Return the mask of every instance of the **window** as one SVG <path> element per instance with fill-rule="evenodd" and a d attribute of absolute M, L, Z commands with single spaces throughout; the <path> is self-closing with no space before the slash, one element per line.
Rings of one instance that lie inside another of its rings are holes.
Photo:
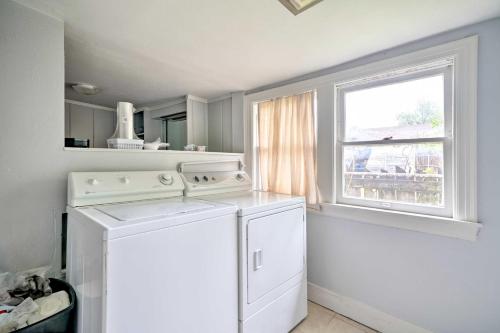
<path fill-rule="evenodd" d="M 482 226 L 477 221 L 476 121 L 477 87 L 477 35 L 318 77 L 245 95 L 245 151 L 252 152 L 247 158 L 247 165 L 251 167 L 258 185 L 260 165 L 258 150 L 255 146 L 259 119 L 257 115 L 258 103 L 274 99 L 278 96 L 289 96 L 306 91 L 316 91 L 317 121 L 317 182 L 321 209 L 310 210 L 309 213 L 366 223 L 381 225 L 468 240 L 475 240 Z"/>
<path fill-rule="evenodd" d="M 452 217 L 452 185 L 453 170 L 451 161 L 453 157 L 452 118 L 453 59 L 449 59 L 438 63 L 416 68 L 409 68 L 404 71 L 391 72 L 337 86 L 337 96 L 339 104 L 336 189 L 338 203 L 443 216 Z"/>

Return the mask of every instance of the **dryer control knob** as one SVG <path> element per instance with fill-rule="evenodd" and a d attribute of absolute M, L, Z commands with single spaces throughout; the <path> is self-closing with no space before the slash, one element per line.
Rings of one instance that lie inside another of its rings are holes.
<path fill-rule="evenodd" d="M 172 176 L 167 174 L 161 174 L 160 177 L 160 182 L 165 185 L 172 185 L 174 180 Z"/>
<path fill-rule="evenodd" d="M 94 178 L 89 178 L 87 182 L 91 185 L 98 185 L 99 183 L 99 181 L 98 180 Z"/>
<path fill-rule="evenodd" d="M 130 182 L 130 181 L 129 177 L 125 176 L 121 178 L 121 182 L 125 184 L 129 184 Z"/>

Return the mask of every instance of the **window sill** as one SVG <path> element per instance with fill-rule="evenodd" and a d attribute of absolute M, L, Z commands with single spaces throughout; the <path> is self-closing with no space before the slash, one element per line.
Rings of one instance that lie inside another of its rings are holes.
<path fill-rule="evenodd" d="M 415 231 L 470 241 L 475 241 L 482 226 L 480 223 L 474 222 L 463 221 L 447 218 L 416 214 L 390 211 L 380 209 L 368 208 L 339 204 L 322 203 L 320 211 L 308 209 L 308 213 L 324 216 L 330 216 L 360 222 Z"/>

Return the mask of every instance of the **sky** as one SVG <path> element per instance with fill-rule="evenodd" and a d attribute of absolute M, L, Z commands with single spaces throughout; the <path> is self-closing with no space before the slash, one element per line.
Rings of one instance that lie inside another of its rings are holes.
<path fill-rule="evenodd" d="M 363 128 L 391 127 L 398 125 L 397 115 L 404 112 L 412 112 L 416 109 L 419 102 L 429 101 L 437 106 L 442 113 L 444 102 L 443 75 L 429 77 L 377 87 L 349 92 L 345 94 L 346 112 L 346 132 L 352 127 Z"/>

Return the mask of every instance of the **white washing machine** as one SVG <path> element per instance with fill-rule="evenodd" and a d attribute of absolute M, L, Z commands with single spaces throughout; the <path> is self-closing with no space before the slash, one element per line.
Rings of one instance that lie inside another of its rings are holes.
<path fill-rule="evenodd" d="M 249 177 L 243 170 L 239 161 L 232 162 L 190 163 L 180 163 L 179 170 L 185 185 L 185 196 L 198 198 L 213 203 L 224 203 L 238 206 L 239 262 L 239 333 L 283 333 L 288 332 L 307 316 L 306 246 L 306 233 L 305 202 L 303 197 L 299 197 L 251 190 L 252 185 Z"/>
<path fill-rule="evenodd" d="M 78 333 L 164 332 L 175 333 L 235 333 L 238 328 L 237 218 L 236 206 L 182 197 L 184 186 L 177 172 L 173 171 L 155 172 L 115 172 L 73 173 L 69 174 L 68 209 L 67 278 L 77 291 L 78 305 Z"/>

